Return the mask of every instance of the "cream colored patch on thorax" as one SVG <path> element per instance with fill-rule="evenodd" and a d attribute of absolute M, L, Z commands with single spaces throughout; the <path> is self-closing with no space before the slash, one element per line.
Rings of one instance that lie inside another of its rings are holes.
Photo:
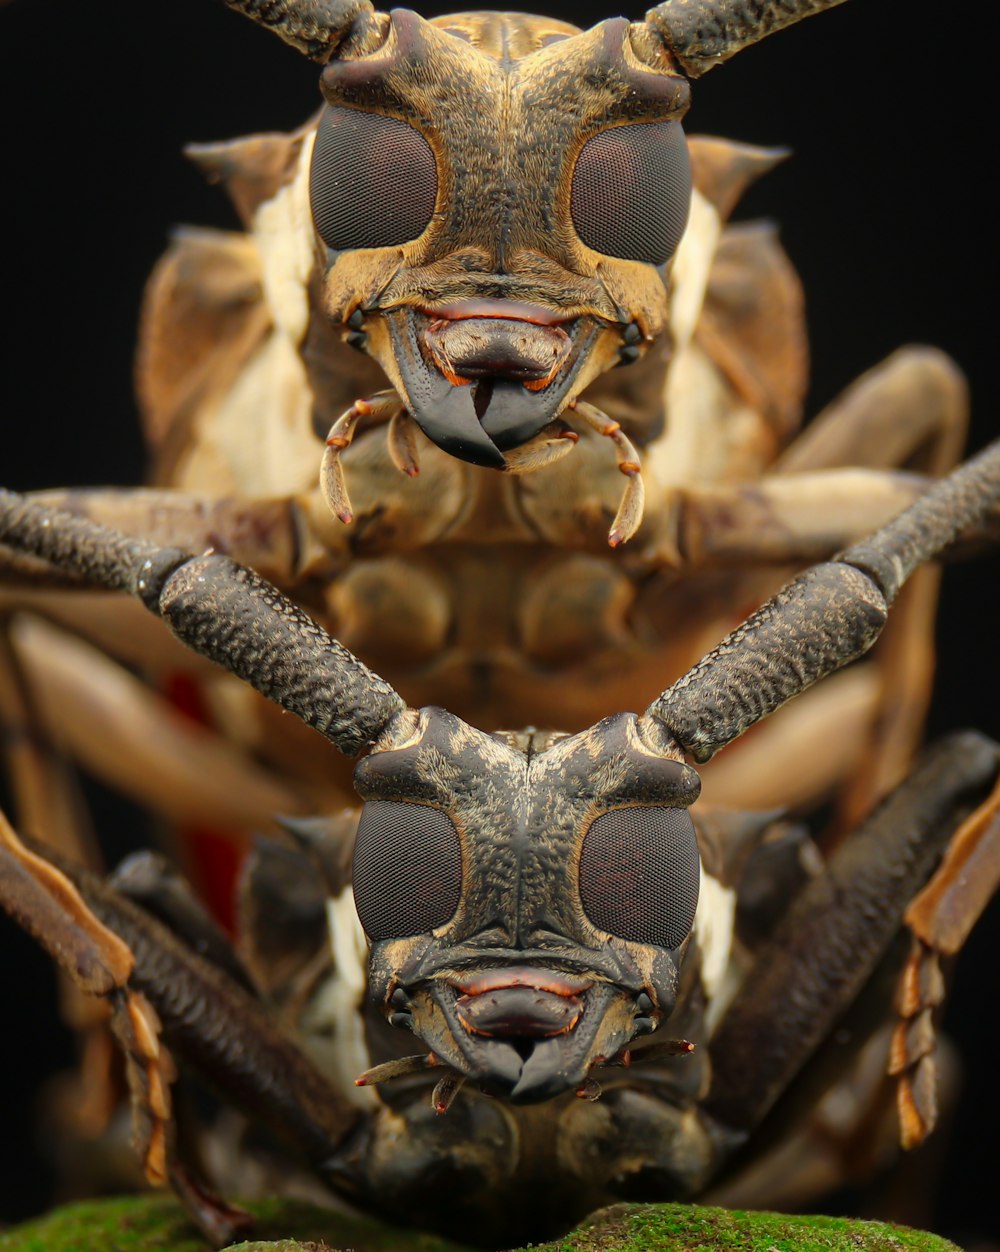
<path fill-rule="evenodd" d="M 700 975 L 707 1001 L 705 1024 L 708 1035 L 713 1031 L 734 990 L 727 976 L 730 972 L 734 933 L 736 894 L 734 888 L 727 888 L 702 868 L 701 872 L 699 901 L 694 924 L 694 933 L 701 955 L 701 968 Z"/>
<path fill-rule="evenodd" d="M 699 191 L 693 190 L 688 222 L 671 266 L 670 325 L 676 352 L 683 351 L 689 344 L 699 320 L 709 278 L 722 230 L 722 224 L 718 211 Z"/>
<path fill-rule="evenodd" d="M 665 382 L 666 431 L 645 450 L 643 468 L 648 493 L 654 498 L 668 499 L 670 488 L 692 483 L 720 481 L 732 476 L 733 467 L 739 463 L 745 439 L 757 429 L 758 416 L 751 408 L 736 401 L 731 387 L 716 365 L 700 347 L 695 337 L 723 224 L 716 208 L 697 190 L 693 192 L 690 218 L 671 270 L 670 326 L 675 348 Z"/>
<path fill-rule="evenodd" d="M 300 1022 L 305 1048 L 347 1100 L 356 1106 L 370 1109 L 379 1103 L 374 1088 L 355 1087 L 354 1079 L 370 1067 L 362 1012 L 367 988 L 368 944 L 356 912 L 352 888 L 348 886 L 339 896 L 327 900 L 327 917 L 334 972 L 324 983 L 310 1003 Z"/>
<path fill-rule="evenodd" d="M 206 413 L 199 425 L 196 442 L 179 471 L 174 485 L 181 489 L 215 495 L 235 494 L 263 497 L 292 495 L 312 488 L 317 479 L 322 449 L 311 428 L 312 397 L 302 361 L 294 346 L 282 332 L 276 329 L 242 370 L 217 408 Z"/>
<path fill-rule="evenodd" d="M 315 233 L 310 209 L 309 178 L 315 131 L 304 136 L 294 178 L 258 208 L 253 220 L 252 233 L 261 258 L 265 297 L 279 328 L 296 347 L 304 339 L 309 319 L 308 284 L 315 260 Z"/>
<path fill-rule="evenodd" d="M 256 211 L 251 236 L 259 254 L 265 299 L 275 325 L 259 350 L 243 368 L 218 406 L 206 412 L 199 424 L 197 440 L 182 464 L 174 484 L 181 489 L 217 495 L 274 496 L 293 495 L 312 488 L 317 479 L 322 449 L 312 430 L 312 393 L 298 348 L 309 324 L 308 283 L 314 261 L 314 234 L 309 205 L 308 181 L 313 135 L 304 138 L 295 177 Z"/>

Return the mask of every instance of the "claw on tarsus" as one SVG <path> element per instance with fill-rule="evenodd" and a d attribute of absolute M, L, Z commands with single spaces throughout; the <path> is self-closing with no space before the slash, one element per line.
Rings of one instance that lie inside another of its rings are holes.
<path fill-rule="evenodd" d="M 602 1093 L 602 1088 L 599 1082 L 588 1076 L 575 1091 L 577 1097 L 588 1101 L 593 1102 L 599 1099 Z"/>

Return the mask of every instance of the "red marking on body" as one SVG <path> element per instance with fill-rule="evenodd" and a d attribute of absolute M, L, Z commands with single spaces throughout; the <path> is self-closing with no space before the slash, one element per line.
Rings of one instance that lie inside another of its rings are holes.
<path fill-rule="evenodd" d="M 459 386 L 470 385 L 473 380 L 469 378 L 461 376 L 445 365 L 439 363 L 439 368 L 441 373 L 452 386 Z"/>
<path fill-rule="evenodd" d="M 183 824 L 176 828 L 175 834 L 180 862 L 195 891 L 215 919 L 232 938 L 236 932 L 235 902 L 237 881 L 245 856 L 245 833 L 193 824 Z M 197 725 L 213 728 L 198 682 L 188 674 L 177 672 L 167 676 L 163 683 L 164 695 L 172 707 Z"/>

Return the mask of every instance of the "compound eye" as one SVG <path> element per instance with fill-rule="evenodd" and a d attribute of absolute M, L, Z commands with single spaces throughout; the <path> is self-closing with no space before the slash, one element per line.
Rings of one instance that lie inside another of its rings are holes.
<path fill-rule="evenodd" d="M 328 106 L 323 109 L 313 152 L 310 177 L 310 194 L 314 224 L 321 238 L 333 250 L 396 246 L 417 238 L 425 230 L 433 215 L 437 191 L 437 169 L 434 154 L 426 139 L 413 127 L 401 120 L 355 109 Z"/>
<path fill-rule="evenodd" d="M 583 145 L 572 176 L 570 210 L 575 230 L 585 246 L 608 256 L 660 265 L 670 259 L 679 243 L 687 222 L 692 192 L 691 172 L 686 141 L 680 124 L 672 121 L 623 125 L 595 134 Z"/>
<path fill-rule="evenodd" d="M 365 932 L 373 942 L 425 934 L 448 922 L 456 914 L 461 896 L 462 874 L 461 844 L 456 829 L 446 813 L 420 804 L 371 800 L 364 805 L 356 836 L 352 875 L 356 908 Z"/>
<path fill-rule="evenodd" d="M 699 892 L 700 863 L 693 821 L 685 808 L 638 806 L 616 809 L 601 815 L 592 822 L 583 841 L 579 873 L 579 890 L 584 912 L 594 926 L 618 938 L 672 950 L 680 946 L 693 927 Z"/>

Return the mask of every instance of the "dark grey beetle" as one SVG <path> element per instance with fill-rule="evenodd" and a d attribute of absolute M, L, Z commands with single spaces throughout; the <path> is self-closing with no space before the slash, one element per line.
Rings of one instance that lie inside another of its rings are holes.
<path fill-rule="evenodd" d="M 239 981 L 196 955 L 134 904 L 84 874 L 70 870 L 89 909 L 135 953 L 134 971 L 94 979 L 107 964 L 46 877 L 55 873 L 11 835 L 3 840 L 2 903 L 88 987 L 119 1003 L 136 988 L 156 1006 L 169 1046 L 292 1142 L 332 1186 L 381 1211 L 468 1236 L 473 1226 L 496 1244 L 564 1228 L 584 1212 L 615 1197 L 663 1198 L 700 1192 L 761 1122 L 844 1012 L 867 1001 L 865 988 L 898 935 L 903 912 L 928 879 L 960 820 L 987 794 L 997 773 L 997 746 L 971 734 L 938 746 L 803 891 L 756 955 L 755 973 L 725 1007 L 707 1050 L 685 1057 L 712 1009 L 699 968 L 710 953 L 693 940 L 700 853 L 688 809 L 699 793 L 698 776 L 684 758 L 703 761 L 790 698 L 870 648 L 905 577 L 983 517 L 1000 496 L 1000 443 L 933 487 L 894 523 L 789 584 L 639 716 L 621 713 L 577 734 L 484 734 L 440 709 L 415 710 L 272 586 L 222 555 L 189 558 L 5 493 L 0 498 L 0 541 L 94 584 L 133 592 L 191 648 L 220 663 L 350 753 L 371 748 L 355 771 L 363 807 L 353 864 L 358 912 L 371 940 L 368 994 L 390 1026 L 412 1032 L 426 1051 L 376 1067 L 362 1081 L 399 1080 L 368 1117 L 281 1035 Z M 925 1113 L 930 1012 L 941 996 L 934 952 L 927 946 L 912 963 L 920 986 L 905 1025 L 900 1070 L 912 1115 Z M 215 1239 L 231 1236 L 230 1216 L 173 1161 L 167 1171 Z M 127 1047 L 139 1057 L 143 1033 L 125 1008 Z M 155 1140 L 157 1104 L 147 1091 L 146 1139 Z"/>

